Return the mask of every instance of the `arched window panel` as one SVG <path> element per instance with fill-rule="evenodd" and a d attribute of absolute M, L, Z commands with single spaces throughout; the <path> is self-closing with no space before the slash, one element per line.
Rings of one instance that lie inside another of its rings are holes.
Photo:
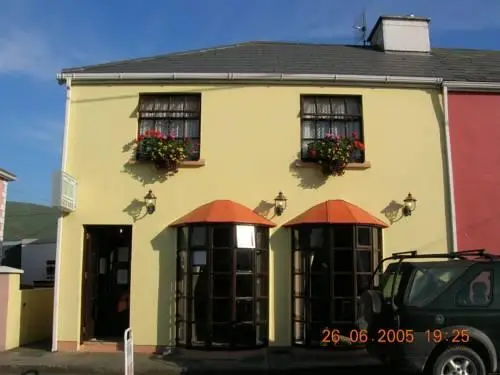
<path fill-rule="evenodd" d="M 241 273 L 251 273 L 255 268 L 255 260 L 254 251 L 247 249 L 236 249 L 235 252 L 236 272 Z"/>
<path fill-rule="evenodd" d="M 231 274 L 234 267 L 235 249 L 228 249 L 224 248 L 224 249 L 218 248 L 220 249 L 214 249 L 211 253 L 211 272 L 218 274 Z"/>
<path fill-rule="evenodd" d="M 381 228 L 374 228 L 374 248 L 373 246 L 374 252 L 374 258 L 373 269 L 376 270 L 379 264 L 383 258 L 383 232 Z M 379 279 L 383 271 L 382 267 L 375 273 L 374 278 L 375 285 L 379 285 Z"/>
<path fill-rule="evenodd" d="M 320 247 L 323 243 L 323 230 L 322 226 L 303 225 L 296 231 L 297 235 L 296 241 L 298 242 L 297 248 L 300 250 L 305 250 Z"/>
<path fill-rule="evenodd" d="M 177 245 L 178 245 L 176 266 L 177 270 L 176 297 L 176 311 L 177 333 L 176 341 L 181 345 L 186 345 L 186 328 L 188 324 L 188 312 L 187 310 L 189 305 L 188 296 L 188 288 L 190 287 L 188 284 L 188 269 L 189 265 L 188 260 L 188 237 L 189 231 L 187 227 L 181 227 L 177 232 Z"/>
<path fill-rule="evenodd" d="M 256 229 L 256 249 L 261 250 L 268 251 L 269 247 L 269 229 L 265 227 L 255 227 Z"/>
<path fill-rule="evenodd" d="M 189 245 L 189 227 L 185 226 L 180 228 L 179 228 L 177 232 L 177 249 L 180 250 L 187 250 Z"/>
<path fill-rule="evenodd" d="M 370 287 L 372 273 L 379 261 L 382 247 L 380 229 L 367 226 L 340 224 L 342 225 L 308 225 L 298 226 L 292 229 L 292 288 L 293 340 L 296 345 L 320 345 L 320 335 L 322 328 L 335 326 L 342 331 L 347 331 L 353 328 L 357 317 L 357 301 L 360 293 Z"/>
<path fill-rule="evenodd" d="M 235 240 L 236 234 L 235 229 L 235 225 L 230 225 L 218 224 L 216 225 L 212 225 L 208 227 L 210 235 L 211 243 L 213 249 L 235 249 Z"/>
<path fill-rule="evenodd" d="M 269 279 L 267 275 L 261 275 L 256 277 L 257 288 L 256 295 L 257 298 L 267 299 L 269 295 Z"/>
<path fill-rule="evenodd" d="M 373 229 L 372 227 L 362 226 L 356 226 L 356 247 L 359 248 L 372 248 L 373 246 Z"/>
<path fill-rule="evenodd" d="M 266 250 L 256 250 L 255 253 L 255 271 L 257 275 L 266 276 L 268 275 L 269 269 L 269 252 Z"/>
<path fill-rule="evenodd" d="M 187 290 L 185 298 L 178 298 L 177 315 L 177 323 L 178 343 L 187 347 L 202 347 L 209 348 L 224 347 L 228 348 L 239 347 L 248 348 L 267 344 L 268 299 L 268 262 L 269 230 L 265 227 L 256 227 L 232 224 L 189 225 L 186 255 L 186 287 L 182 285 L 184 280 L 178 276 L 178 291 Z M 179 265 L 183 260 L 182 250 L 178 249 L 178 270 L 183 268 Z M 185 241 L 183 232 L 177 236 Z M 178 305 L 185 300 L 186 306 Z M 179 241 L 179 248 L 183 244 Z"/>
<path fill-rule="evenodd" d="M 181 296 L 186 296 L 187 288 L 187 276 L 188 272 L 187 267 L 189 267 L 188 260 L 188 254 L 187 250 L 177 250 L 177 260 L 176 264 L 177 274 L 177 294 Z"/>
<path fill-rule="evenodd" d="M 312 249 L 322 249 L 327 246 L 328 238 L 328 236 L 326 232 L 324 227 L 314 227 L 314 226 L 310 228 L 309 236 L 309 247 Z"/>
<path fill-rule="evenodd" d="M 336 225 L 331 227 L 330 229 L 332 233 L 333 240 L 331 245 L 336 249 L 352 249 L 354 246 L 355 237 L 354 225 L 348 225 L 342 224 L 340 225 Z"/>
<path fill-rule="evenodd" d="M 196 225 L 191 226 L 185 226 L 188 230 L 189 236 L 189 242 L 188 248 L 192 250 L 196 248 L 206 248 L 208 244 L 208 231 L 206 226 Z"/>
<path fill-rule="evenodd" d="M 291 230 L 292 238 L 292 250 L 298 250 L 300 249 L 300 245 L 299 236 L 300 232 L 297 228 L 293 227 Z"/>

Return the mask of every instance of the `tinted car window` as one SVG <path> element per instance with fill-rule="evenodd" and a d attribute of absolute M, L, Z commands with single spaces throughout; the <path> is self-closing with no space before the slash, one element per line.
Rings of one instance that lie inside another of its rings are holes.
<path fill-rule="evenodd" d="M 399 288 L 402 275 L 400 272 L 397 276 L 395 272 L 387 272 L 382 275 L 382 276 L 380 284 L 380 289 L 384 298 L 391 298 L 392 296 L 393 285 L 395 284 L 394 289 L 394 295 L 397 295 Z"/>
<path fill-rule="evenodd" d="M 469 283 L 458 293 L 456 300 L 456 304 L 459 306 L 472 306 L 476 307 L 483 306 L 487 306 L 491 303 L 493 294 L 492 281 L 492 271 L 482 271 Z"/>
<path fill-rule="evenodd" d="M 412 283 L 409 290 L 409 294 L 407 302 L 409 306 L 421 307 L 433 301 L 438 296 L 454 281 L 464 272 L 464 269 L 459 267 L 419 267 L 415 272 Z"/>

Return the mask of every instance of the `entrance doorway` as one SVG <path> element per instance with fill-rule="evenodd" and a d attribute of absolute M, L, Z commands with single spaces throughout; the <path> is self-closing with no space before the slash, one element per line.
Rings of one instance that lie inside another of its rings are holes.
<path fill-rule="evenodd" d="M 81 341 L 97 340 L 116 341 L 121 341 L 124 331 L 129 327 L 130 313 L 130 305 L 129 301 L 130 291 L 131 247 L 132 227 L 128 225 L 86 225 L 84 229 L 84 245 L 82 281 L 82 310 Z"/>

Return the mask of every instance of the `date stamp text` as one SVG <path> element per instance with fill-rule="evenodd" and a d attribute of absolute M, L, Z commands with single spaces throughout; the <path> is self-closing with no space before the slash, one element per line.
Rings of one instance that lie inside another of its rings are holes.
<path fill-rule="evenodd" d="M 410 344 L 414 343 L 417 337 L 421 340 L 428 342 L 439 343 L 445 341 L 452 343 L 467 343 L 470 339 L 469 333 L 467 329 L 460 329 L 442 330 L 438 329 L 428 330 L 418 333 L 411 329 L 379 329 L 369 335 L 368 331 L 364 329 L 352 329 L 342 334 L 339 329 L 324 328 L 321 333 L 321 345 L 325 345 L 332 344 L 336 345 L 341 344 L 348 344 L 361 345 L 369 343 L 384 344 Z"/>

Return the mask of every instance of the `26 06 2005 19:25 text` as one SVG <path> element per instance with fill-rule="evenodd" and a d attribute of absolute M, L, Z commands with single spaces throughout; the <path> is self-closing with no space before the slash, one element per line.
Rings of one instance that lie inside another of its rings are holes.
<path fill-rule="evenodd" d="M 321 333 L 321 344 L 337 344 L 345 342 L 353 344 L 364 344 L 370 342 L 374 342 L 380 344 L 387 344 L 404 343 L 409 344 L 414 342 L 415 340 L 414 330 L 408 329 L 379 329 L 374 337 L 368 337 L 368 330 L 358 329 L 352 329 L 344 334 L 343 334 L 337 329 L 324 328 Z"/>

